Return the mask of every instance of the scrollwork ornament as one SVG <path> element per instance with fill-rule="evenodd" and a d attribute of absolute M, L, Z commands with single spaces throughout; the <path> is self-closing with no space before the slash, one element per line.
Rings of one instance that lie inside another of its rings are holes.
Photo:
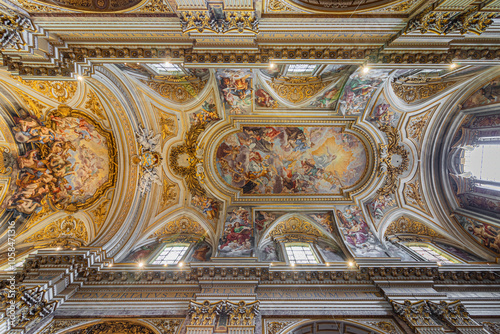
<path fill-rule="evenodd" d="M 428 306 L 425 301 L 421 300 L 413 303 L 407 299 L 402 303 L 397 302 L 390 300 L 394 311 L 411 329 L 415 331 L 417 327 L 438 326 L 435 322 L 430 316 L 430 310 Z"/>
<path fill-rule="evenodd" d="M 136 132 L 136 135 L 140 150 L 140 155 L 134 156 L 133 158 L 133 162 L 141 167 L 140 171 L 139 188 L 140 194 L 143 196 L 151 191 L 152 185 L 155 184 L 162 185 L 161 181 L 161 177 L 158 170 L 163 158 L 161 156 L 156 150 L 159 145 L 161 134 L 154 134 L 153 130 L 148 130 L 142 127 L 139 127 L 139 131 Z"/>

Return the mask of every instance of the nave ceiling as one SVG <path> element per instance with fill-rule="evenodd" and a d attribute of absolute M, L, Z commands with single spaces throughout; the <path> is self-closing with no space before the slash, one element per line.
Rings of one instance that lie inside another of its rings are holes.
<path fill-rule="evenodd" d="M 495 238 L 483 239 L 480 230 L 498 231 L 498 200 L 489 194 L 463 192 L 450 162 L 454 151 L 470 127 L 494 135 L 498 127 L 498 68 L 491 66 L 462 66 L 427 69 L 370 68 L 341 64 L 282 64 L 266 69 L 210 67 L 205 69 L 161 63 L 120 63 L 95 66 L 93 75 L 79 80 L 30 80 L 2 71 L 0 79 L 2 152 L 1 184 L 3 249 L 6 250 L 7 222 L 15 221 L 18 244 L 24 255 L 37 248 L 100 246 L 117 262 L 138 262 L 156 250 L 159 243 L 193 241 L 197 246 L 189 261 L 200 262 L 236 257 L 252 261 L 270 261 L 270 242 L 301 235 L 302 240 L 318 240 L 328 261 L 338 262 L 367 257 L 395 257 L 405 261 L 405 255 L 385 239 L 392 237 L 434 241 L 471 252 L 471 262 L 494 261 L 500 252 Z"/>

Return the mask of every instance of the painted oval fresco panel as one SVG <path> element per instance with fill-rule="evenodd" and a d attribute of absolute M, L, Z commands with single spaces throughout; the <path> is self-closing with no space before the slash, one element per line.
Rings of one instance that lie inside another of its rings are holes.
<path fill-rule="evenodd" d="M 367 165 L 367 155 L 365 147 L 359 138 L 351 134 L 342 132 L 342 127 L 328 127 L 324 126 L 276 127 L 254 126 L 242 128 L 240 132 L 230 134 L 224 138 L 217 149 L 216 164 L 219 174 L 228 185 L 242 190 L 243 194 L 275 195 L 280 194 L 339 194 L 342 188 L 349 188 L 355 185 L 361 180 L 365 173 Z"/>

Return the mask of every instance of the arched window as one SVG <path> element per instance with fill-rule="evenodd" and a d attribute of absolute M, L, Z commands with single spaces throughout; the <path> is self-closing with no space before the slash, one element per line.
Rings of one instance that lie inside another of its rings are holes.
<path fill-rule="evenodd" d="M 181 261 L 184 256 L 190 245 L 191 244 L 185 243 L 178 243 L 174 244 L 167 244 L 151 262 L 151 264 L 156 265 L 172 265 L 176 264 Z"/>
<path fill-rule="evenodd" d="M 420 243 L 413 243 L 405 245 L 426 260 L 428 261 L 435 262 L 438 264 L 443 264 L 462 263 L 448 254 L 428 244 Z"/>

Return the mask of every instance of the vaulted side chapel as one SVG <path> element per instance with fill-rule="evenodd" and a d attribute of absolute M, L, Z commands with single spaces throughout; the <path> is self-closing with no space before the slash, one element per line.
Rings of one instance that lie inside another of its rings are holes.
<path fill-rule="evenodd" d="M 500 334 L 500 0 L 0 0 L 0 334 L 496 334 Z"/>

